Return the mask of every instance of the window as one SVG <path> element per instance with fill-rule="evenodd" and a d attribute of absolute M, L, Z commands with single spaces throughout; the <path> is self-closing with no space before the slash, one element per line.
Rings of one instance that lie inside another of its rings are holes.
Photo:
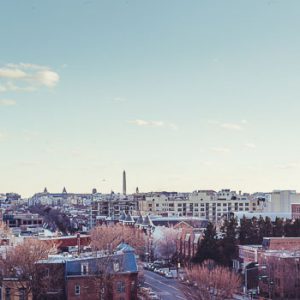
<path fill-rule="evenodd" d="M 84 275 L 88 274 L 88 263 L 82 263 L 81 266 L 81 274 Z"/>
<path fill-rule="evenodd" d="M 116 290 L 117 288 L 117 292 L 122 293 L 126 292 L 125 291 L 125 285 L 124 281 L 118 281 L 117 283 Z"/>
<path fill-rule="evenodd" d="M 26 289 L 24 288 L 20 288 L 19 291 L 19 300 L 25 300 L 26 298 Z"/>
<path fill-rule="evenodd" d="M 5 288 L 5 300 L 11 300 L 11 289 L 9 288 Z"/>
<path fill-rule="evenodd" d="M 119 272 L 120 270 L 119 262 L 114 262 L 113 265 L 114 272 Z"/>
<path fill-rule="evenodd" d="M 45 277 L 49 278 L 50 274 L 50 272 L 49 268 L 45 268 L 44 272 L 43 273 L 44 277 Z"/>
<path fill-rule="evenodd" d="M 80 295 L 80 285 L 75 285 L 75 295 Z"/>

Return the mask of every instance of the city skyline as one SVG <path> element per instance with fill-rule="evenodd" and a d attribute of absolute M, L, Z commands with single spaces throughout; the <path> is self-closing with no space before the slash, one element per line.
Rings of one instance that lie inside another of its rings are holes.
<path fill-rule="evenodd" d="M 0 14 L 1 51 L 0 66 L 0 139 L 1 155 L 0 192 L 18 192 L 27 197 L 47 187 L 49 191 L 61 190 L 64 185 L 72 192 L 89 192 L 95 187 L 99 192 L 122 191 L 122 169 L 127 171 L 126 193 L 133 193 L 138 185 L 141 192 L 166 190 L 185 191 L 229 188 L 250 192 L 284 189 L 300 190 L 299 176 L 300 172 L 300 143 L 296 141 L 300 128 L 298 120 L 300 89 L 300 40 L 297 30 L 300 24 L 297 13 L 300 8 L 299 1 L 232 1 L 165 1 L 87 1 L 39 2 L 31 0 L 24 2 L 10 1 L 2 4 Z"/>

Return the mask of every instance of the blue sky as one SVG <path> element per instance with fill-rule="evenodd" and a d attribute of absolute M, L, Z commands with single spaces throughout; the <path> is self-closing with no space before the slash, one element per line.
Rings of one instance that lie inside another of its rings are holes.
<path fill-rule="evenodd" d="M 0 168 L 0 192 L 16 191 L 27 197 L 47 186 L 49 191 L 60 191 L 64 185 L 71 192 L 88 192 L 95 186 L 100 192 L 121 191 L 123 168 L 127 171 L 128 191 L 133 192 L 138 185 L 141 191 L 171 190 L 184 191 L 211 188 L 229 188 L 251 192 L 290 188 L 300 190 L 298 177 L 300 169 L 299 117 L 300 105 L 300 36 L 299 1 L 238 1 L 178 1 L 143 1 L 139 0 L 109 1 L 12 1 L 1 2 L 0 17 L 0 145 L 1 149 Z"/>

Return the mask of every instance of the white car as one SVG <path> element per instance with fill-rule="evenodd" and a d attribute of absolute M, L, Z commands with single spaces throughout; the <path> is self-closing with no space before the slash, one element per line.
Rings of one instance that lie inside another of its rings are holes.
<path fill-rule="evenodd" d="M 155 300 L 159 300 L 159 298 L 157 294 L 153 292 L 149 292 L 148 294 L 150 298 L 150 299 Z"/>
<path fill-rule="evenodd" d="M 165 275 L 166 278 L 171 278 L 169 279 L 173 278 L 173 276 L 171 272 L 166 272 Z"/>

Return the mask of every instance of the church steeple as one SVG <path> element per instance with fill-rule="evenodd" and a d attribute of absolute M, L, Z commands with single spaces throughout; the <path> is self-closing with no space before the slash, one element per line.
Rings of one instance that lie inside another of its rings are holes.
<path fill-rule="evenodd" d="M 66 188 L 64 186 L 63 191 L 62 193 L 65 194 L 67 193 Z"/>

